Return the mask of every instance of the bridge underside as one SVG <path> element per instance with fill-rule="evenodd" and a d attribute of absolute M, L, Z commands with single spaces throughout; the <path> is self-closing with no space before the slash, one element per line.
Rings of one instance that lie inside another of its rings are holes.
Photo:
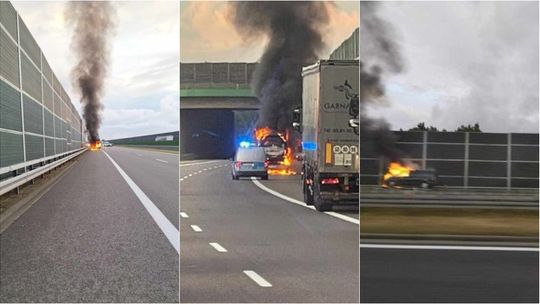
<path fill-rule="evenodd" d="M 217 109 L 240 110 L 258 110 L 260 107 L 260 103 L 256 97 L 180 97 L 180 110 L 203 109 Z"/>
<path fill-rule="evenodd" d="M 234 115 L 233 110 L 223 109 L 181 109 L 180 114 L 180 150 L 182 154 L 191 154 L 198 158 L 228 158 L 234 156 Z"/>

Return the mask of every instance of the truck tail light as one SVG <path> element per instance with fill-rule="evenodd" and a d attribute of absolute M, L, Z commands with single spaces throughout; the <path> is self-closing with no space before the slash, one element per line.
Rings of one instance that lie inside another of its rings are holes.
<path fill-rule="evenodd" d="M 321 184 L 326 185 L 332 185 L 339 184 L 339 178 L 325 178 L 321 180 Z"/>
<path fill-rule="evenodd" d="M 332 164 L 332 144 L 330 143 L 326 143 L 325 148 L 325 164 Z"/>
<path fill-rule="evenodd" d="M 238 161 L 235 162 L 235 167 L 236 169 L 240 169 L 242 162 Z"/>

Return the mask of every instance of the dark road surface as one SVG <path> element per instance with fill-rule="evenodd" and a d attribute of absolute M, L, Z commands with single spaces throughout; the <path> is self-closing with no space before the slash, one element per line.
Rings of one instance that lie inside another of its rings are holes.
<path fill-rule="evenodd" d="M 538 257 L 538 252 L 510 251 L 408 249 L 391 249 L 361 248 L 361 287 L 360 296 L 361 302 L 481 302 L 489 303 L 502 302 L 529 302 L 538 303 Z"/>
<path fill-rule="evenodd" d="M 229 161 L 189 162 L 181 164 L 181 232 L 181 293 L 180 298 L 182 302 L 358 302 L 358 225 L 350 222 L 291 203 L 262 190 L 249 179 L 232 181 Z M 280 179 L 271 176 L 269 181 L 264 181 L 264 185 L 270 188 Z M 297 181 L 289 181 L 289 191 L 295 192 Z"/>
<path fill-rule="evenodd" d="M 104 152 L 108 153 L 155 204 L 173 225 L 178 226 L 178 186 L 178 155 L 118 148 L 114 147 L 98 152 L 85 152 L 63 177 L 24 214 L 0 236 L 0 302 L 178 302 L 178 254 L 161 230 Z M 162 159 L 168 163 L 155 160 Z"/>

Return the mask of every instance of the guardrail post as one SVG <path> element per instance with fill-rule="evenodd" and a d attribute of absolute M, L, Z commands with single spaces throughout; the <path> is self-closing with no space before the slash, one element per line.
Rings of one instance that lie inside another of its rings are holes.
<path fill-rule="evenodd" d="M 427 150 L 427 131 L 423 131 L 423 137 L 422 154 L 422 169 L 426 169 Z"/>
<path fill-rule="evenodd" d="M 468 188 L 469 160 L 469 141 L 470 141 L 469 137 L 470 133 L 469 132 L 465 132 L 465 141 L 464 150 L 465 148 L 464 155 L 464 187 L 467 188 Z"/>
<path fill-rule="evenodd" d="M 507 144 L 507 189 L 509 190 L 511 187 L 511 172 L 512 158 L 511 154 L 512 150 L 512 138 L 511 133 L 508 133 Z"/>

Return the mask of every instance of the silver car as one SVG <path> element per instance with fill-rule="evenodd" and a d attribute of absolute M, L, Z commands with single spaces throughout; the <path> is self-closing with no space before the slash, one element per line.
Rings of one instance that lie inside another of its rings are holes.
<path fill-rule="evenodd" d="M 264 149 L 261 147 L 239 147 L 232 164 L 232 179 L 237 180 L 241 177 L 261 177 L 261 179 L 266 180 L 268 179 L 266 156 Z"/>

